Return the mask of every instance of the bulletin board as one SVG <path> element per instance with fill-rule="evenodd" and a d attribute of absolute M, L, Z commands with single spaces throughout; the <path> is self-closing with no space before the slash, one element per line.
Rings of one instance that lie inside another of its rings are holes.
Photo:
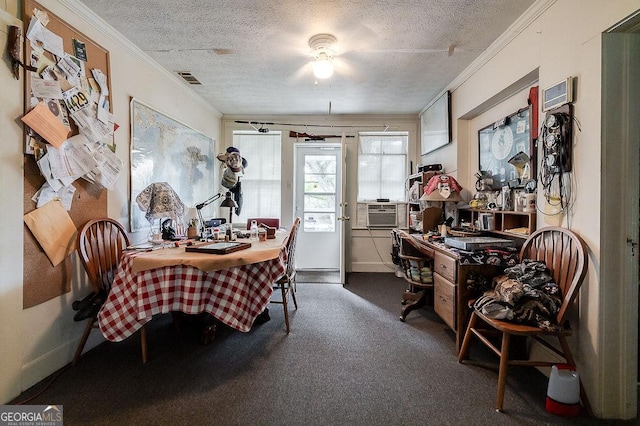
<path fill-rule="evenodd" d="M 53 266 L 28 227 L 24 224 L 23 301 L 23 308 L 32 307 L 70 291 L 73 270 L 70 256 L 57 266 Z M 46 12 L 49 19 L 46 28 L 62 38 L 65 53 L 73 54 L 73 39 L 83 42 L 86 48 L 85 70 L 97 68 L 106 75 L 110 93 L 109 52 L 87 37 L 73 28 L 35 1 L 24 0 L 23 18 L 25 33 L 35 9 Z M 90 183 L 82 179 L 77 179 L 72 184 L 76 189 L 69 214 L 75 225 L 78 229 L 91 219 L 107 216 L 107 190 L 101 186 Z M 36 203 L 31 199 L 45 182 L 33 155 L 28 154 L 25 146 L 24 167 L 24 214 L 28 213 L 36 209 Z M 30 72 L 24 72 L 25 115 L 31 109 L 31 95 Z M 29 41 L 25 39 L 25 61 L 28 65 L 32 53 Z M 72 124 L 72 134 L 77 134 L 77 130 Z M 54 56 L 47 52 L 48 57 Z"/>
<path fill-rule="evenodd" d="M 512 157 L 521 152 L 529 156 L 529 177 L 535 177 L 535 158 L 531 134 L 531 128 L 530 107 L 525 107 L 499 121 L 483 128 L 478 131 L 479 151 L 479 169 L 492 179 L 491 189 L 498 190 L 504 186 L 519 187 L 524 186 L 524 182 L 513 183 L 518 180 L 518 174 L 515 166 L 509 162 Z"/>

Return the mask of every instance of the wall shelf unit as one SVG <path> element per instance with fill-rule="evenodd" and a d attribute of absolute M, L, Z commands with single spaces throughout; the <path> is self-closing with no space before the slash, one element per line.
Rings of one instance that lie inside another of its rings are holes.
<path fill-rule="evenodd" d="M 427 172 L 421 172 L 408 176 L 408 197 L 407 220 L 407 226 L 411 232 L 420 233 L 427 233 L 431 228 L 431 224 L 440 222 L 439 220 L 442 214 L 442 210 L 438 208 L 424 208 L 425 203 L 421 203 L 419 199 L 424 192 L 424 187 L 432 177 L 443 172 L 438 171 L 431 171 Z M 415 190 L 414 185 L 418 188 Z"/>
<path fill-rule="evenodd" d="M 531 213 L 519 211 L 485 210 L 481 209 L 461 208 L 459 211 L 460 220 L 471 223 L 474 229 L 478 229 L 476 223 L 481 215 L 490 215 L 493 219 L 494 229 L 487 231 L 492 233 L 515 237 L 526 238 L 536 230 L 536 212 Z"/>

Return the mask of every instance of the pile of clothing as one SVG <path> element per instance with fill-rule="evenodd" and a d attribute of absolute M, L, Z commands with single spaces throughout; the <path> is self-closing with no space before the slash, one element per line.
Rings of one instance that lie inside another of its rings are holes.
<path fill-rule="evenodd" d="M 556 320 L 557 315 L 562 303 L 562 297 L 560 289 L 553 279 L 544 262 L 524 259 L 522 263 L 505 269 L 504 274 L 494 278 L 492 282 L 492 288 L 486 291 L 474 303 L 474 308 L 486 316 L 495 319 L 501 319 L 535 326 L 551 332 L 558 331 L 561 327 Z"/>

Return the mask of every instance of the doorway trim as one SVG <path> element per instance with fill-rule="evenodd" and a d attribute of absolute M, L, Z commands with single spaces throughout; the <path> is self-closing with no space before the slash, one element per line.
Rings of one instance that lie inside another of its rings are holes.
<path fill-rule="evenodd" d="M 598 333 L 599 384 L 600 417 L 629 419 L 637 417 L 638 332 L 638 225 L 640 190 L 639 160 L 640 154 L 640 125 L 637 118 L 640 114 L 640 61 L 633 53 L 635 49 L 640 49 L 640 15 L 634 15 L 622 25 L 604 33 L 602 37 L 601 182 L 601 206 L 600 241 L 601 257 L 599 299 L 601 327 Z"/>
<path fill-rule="evenodd" d="M 341 256 L 345 249 L 345 242 L 341 235 L 345 223 L 338 219 L 342 216 L 342 204 L 345 198 L 345 195 L 342 189 L 342 184 L 346 178 L 343 174 L 344 148 L 342 143 L 333 143 L 327 142 L 315 143 L 294 144 L 293 194 L 292 204 L 294 216 L 300 216 L 302 220 L 301 225 L 304 232 L 304 219 L 303 212 L 296 211 L 298 201 L 297 199 L 299 190 L 298 186 L 300 183 L 298 179 L 300 172 L 300 168 L 305 166 L 299 163 L 298 158 L 300 150 L 308 148 L 320 149 L 325 148 L 330 148 L 337 153 L 337 175 L 340 181 L 336 183 L 336 195 L 338 196 L 336 200 L 336 232 L 339 237 L 337 245 Z M 343 266 L 339 256 L 335 270 L 340 272 L 341 277 L 344 275 Z M 320 271 L 323 269 L 304 268 L 300 270 L 313 271 Z M 300 235 L 298 245 L 300 248 Z M 301 255 L 298 255 L 299 260 Z"/>

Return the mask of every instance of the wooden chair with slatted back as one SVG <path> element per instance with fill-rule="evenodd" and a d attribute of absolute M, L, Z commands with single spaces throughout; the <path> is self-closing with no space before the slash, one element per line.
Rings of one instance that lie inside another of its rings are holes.
<path fill-rule="evenodd" d="M 574 301 L 587 272 L 587 249 L 583 240 L 576 234 L 569 230 L 558 227 L 546 227 L 533 232 L 524 243 L 520 252 L 520 260 L 529 259 L 545 262 L 563 296 L 562 303 L 556 318 L 558 324 L 563 326 L 559 332 L 550 332 L 534 326 L 492 319 L 473 309 L 458 357 L 458 363 L 467 360 L 471 339 L 474 335 L 500 358 L 496 407 L 496 411 L 502 411 L 504 398 L 508 365 L 543 366 L 551 366 L 559 363 L 536 360 L 516 360 L 509 359 L 510 340 L 512 336 L 522 336 L 536 340 L 563 358 L 570 366 L 576 366 L 567 338 L 572 333 L 568 325 L 568 312 Z M 580 380 L 580 396 L 582 404 L 588 414 L 591 415 L 591 408 L 583 384 Z M 489 339 L 492 330 L 502 336 L 500 348 Z M 558 338 L 560 347 L 551 344 L 546 337 Z"/>
<path fill-rule="evenodd" d="M 428 304 L 433 304 L 433 288 L 434 288 L 432 271 L 433 265 L 433 258 L 424 255 L 420 248 L 412 237 L 405 231 L 397 229 L 393 233 L 399 248 L 398 258 L 404 275 L 404 279 L 409 283 L 409 288 L 406 289 L 402 297 L 402 307 L 400 316 L 400 320 L 404 322 L 409 313 Z"/>
<path fill-rule="evenodd" d="M 98 303 L 104 303 L 109 292 L 117 270 L 123 250 L 129 245 L 129 239 L 122 225 L 113 219 L 107 218 L 93 219 L 86 223 L 78 234 L 78 241 L 77 248 L 80 260 L 86 272 L 95 294 L 98 294 Z M 97 322 L 97 310 L 94 314 L 86 320 L 86 326 L 82 337 L 76 351 L 73 362 L 74 366 L 78 362 L 91 330 L 98 327 Z M 146 332 L 144 326 L 141 330 L 142 352 L 143 363 L 147 361 L 146 338 Z"/>
<path fill-rule="evenodd" d="M 284 309 L 285 324 L 287 335 L 290 331 L 288 300 L 288 296 L 291 295 L 296 311 L 298 307 L 296 296 L 296 281 L 295 258 L 296 243 L 300 222 L 300 218 L 296 216 L 287 239 L 285 248 L 287 257 L 286 262 L 286 273 L 276 280 L 273 286 L 274 292 L 279 291 L 281 295 L 280 299 L 271 298 L 270 303 L 282 304 Z"/>

